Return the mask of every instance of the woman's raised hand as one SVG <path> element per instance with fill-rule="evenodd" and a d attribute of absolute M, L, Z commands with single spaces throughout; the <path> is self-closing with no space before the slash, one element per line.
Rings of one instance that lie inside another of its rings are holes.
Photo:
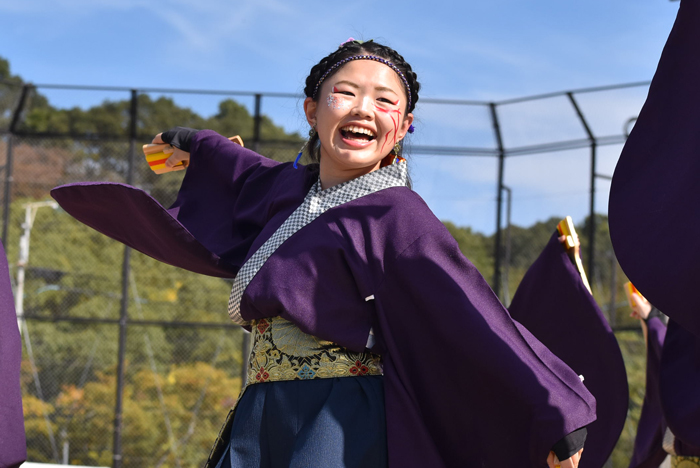
<path fill-rule="evenodd" d="M 547 463 L 549 468 L 577 468 L 579 464 L 583 450 L 583 448 L 566 460 L 560 461 L 557 457 L 554 452 L 550 452 L 547 459 Z"/>
<path fill-rule="evenodd" d="M 181 162 L 185 167 L 189 164 L 190 156 L 190 144 L 192 139 L 199 130 L 185 127 L 175 127 L 159 134 L 153 139 L 152 143 L 157 144 L 161 144 L 165 143 L 169 144 L 173 147 L 172 154 L 165 162 L 166 167 L 170 168 Z M 163 153 L 167 154 L 171 152 L 169 148 Z"/>
<path fill-rule="evenodd" d="M 574 240 L 575 244 L 574 249 L 575 255 L 578 256 L 580 255 L 580 242 L 577 234 L 574 235 Z M 567 236 L 563 235 L 558 237 L 558 239 L 560 243 L 565 244 Z"/>
<path fill-rule="evenodd" d="M 630 316 L 635 318 L 645 320 L 649 315 L 651 311 L 652 307 L 650 303 L 647 300 L 636 293 L 631 293 L 631 300 L 633 304 L 632 311 Z"/>
<path fill-rule="evenodd" d="M 190 158 L 190 153 L 182 150 L 173 146 L 169 147 L 171 148 L 167 148 L 162 152 L 168 154 L 172 153 L 169 157 L 165 162 L 166 167 L 171 168 L 181 162 L 186 168 L 188 166 Z M 163 133 L 157 134 L 152 141 L 153 144 L 162 144 L 166 143 L 162 138 Z"/>

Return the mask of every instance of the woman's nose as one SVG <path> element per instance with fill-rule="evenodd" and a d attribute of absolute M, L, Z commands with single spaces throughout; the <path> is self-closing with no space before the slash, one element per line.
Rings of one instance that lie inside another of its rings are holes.
<path fill-rule="evenodd" d="M 372 114 L 371 110 L 373 105 L 371 100 L 368 96 L 359 100 L 358 100 L 353 108 L 353 114 L 359 117 L 364 118 L 371 118 Z"/>

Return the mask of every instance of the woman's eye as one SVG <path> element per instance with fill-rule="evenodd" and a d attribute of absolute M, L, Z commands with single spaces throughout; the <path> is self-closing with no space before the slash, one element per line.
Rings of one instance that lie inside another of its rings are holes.
<path fill-rule="evenodd" d="M 351 92 L 346 90 L 339 90 L 338 88 L 334 87 L 333 87 L 332 91 L 333 93 L 345 95 L 349 96 L 353 96 L 355 95 Z"/>
<path fill-rule="evenodd" d="M 394 105 L 398 104 L 398 101 L 395 102 L 387 98 L 379 98 L 378 101 L 381 102 Z"/>

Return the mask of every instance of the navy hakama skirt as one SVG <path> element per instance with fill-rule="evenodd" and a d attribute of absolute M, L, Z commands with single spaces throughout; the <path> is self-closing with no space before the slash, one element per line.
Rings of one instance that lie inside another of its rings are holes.
<path fill-rule="evenodd" d="M 387 468 L 387 451 L 383 380 L 383 376 L 362 376 L 337 378 L 269 382 L 251 385 L 245 391 L 236 408 L 229 444 L 215 468 L 304 468 L 333 467 L 356 468 Z"/>

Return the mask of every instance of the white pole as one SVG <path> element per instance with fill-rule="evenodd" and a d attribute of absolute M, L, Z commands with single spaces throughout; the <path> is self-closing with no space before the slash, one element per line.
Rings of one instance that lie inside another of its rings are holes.
<path fill-rule="evenodd" d="M 49 206 L 55 209 L 59 207 L 55 201 L 44 201 L 25 204 L 25 220 L 22 225 L 23 231 L 19 244 L 19 257 L 17 265 L 17 286 L 15 294 L 15 305 L 18 327 L 21 334 L 23 330 L 23 320 L 24 312 L 23 308 L 24 296 L 25 270 L 28 262 L 30 238 L 31 231 L 38 209 L 45 206 Z"/>
<path fill-rule="evenodd" d="M 69 442 L 67 438 L 67 432 L 65 428 L 63 428 L 61 432 L 61 436 L 63 440 L 63 450 L 62 465 L 69 465 Z"/>
<path fill-rule="evenodd" d="M 19 244 L 19 257 L 17 265 L 17 289 L 15 293 L 15 306 L 20 334 L 22 333 L 23 328 L 22 324 L 24 314 L 23 307 L 24 286 L 25 278 L 25 268 L 27 263 L 29 250 L 29 242 L 31 227 L 31 207 L 29 203 L 25 207 L 25 220 L 22 225 L 23 231 Z"/>

